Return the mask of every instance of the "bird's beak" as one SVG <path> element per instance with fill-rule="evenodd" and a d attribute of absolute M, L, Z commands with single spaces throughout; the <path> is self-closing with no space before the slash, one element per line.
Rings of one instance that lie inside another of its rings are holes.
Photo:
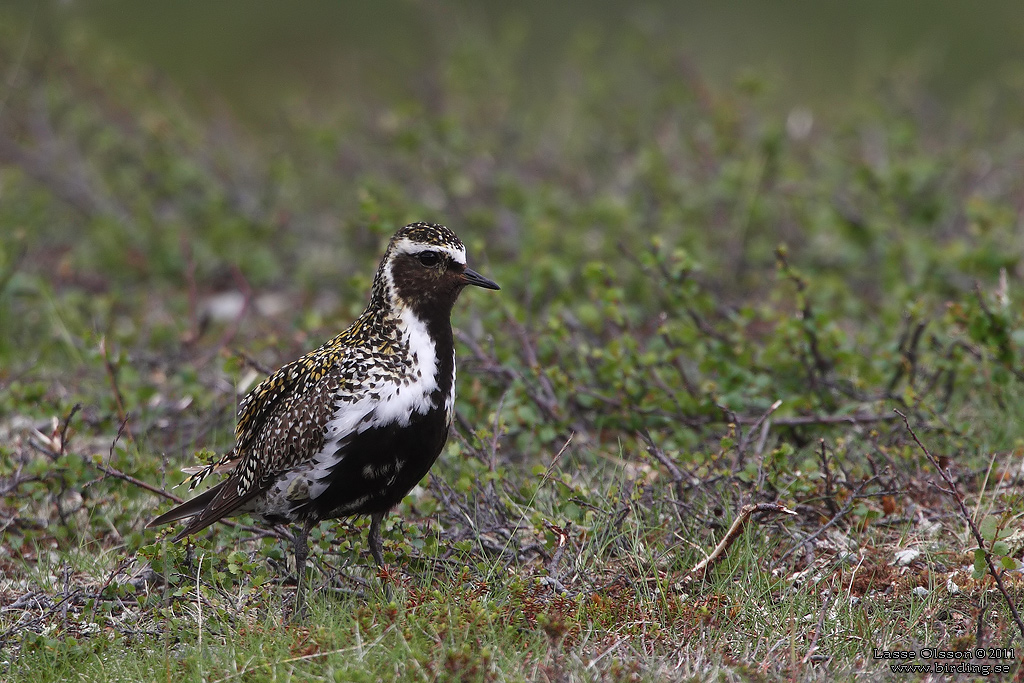
<path fill-rule="evenodd" d="M 500 290 L 500 286 L 493 281 L 481 275 L 475 271 L 467 267 L 461 275 L 463 283 L 466 285 L 472 285 L 494 290 Z"/>

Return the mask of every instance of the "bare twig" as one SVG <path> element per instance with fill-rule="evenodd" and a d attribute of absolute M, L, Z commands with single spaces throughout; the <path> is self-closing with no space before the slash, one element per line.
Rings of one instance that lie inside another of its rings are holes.
<path fill-rule="evenodd" d="M 537 379 L 537 385 L 527 380 L 526 375 L 508 366 L 502 364 L 489 354 L 469 335 L 459 330 L 454 330 L 456 338 L 470 349 L 483 371 L 502 378 L 509 382 L 520 381 L 527 395 L 548 419 L 558 422 L 561 418 L 559 405 L 548 378 L 544 374 L 537 363 L 536 355 L 525 331 L 520 338 L 528 363 Z"/>
<path fill-rule="evenodd" d="M 996 570 L 990 552 L 985 546 L 985 541 L 953 479 L 948 469 L 941 466 L 938 460 L 921 441 L 904 413 L 896 409 L 895 413 L 900 416 L 913 439 L 939 473 L 949 489 L 938 488 L 952 497 L 957 504 L 962 518 L 966 521 L 985 559 L 989 572 L 995 581 L 998 589 L 1004 598 L 1021 633 L 1024 638 L 1024 624 L 1018 612 L 1015 604 L 1003 584 L 1001 573 Z"/>
<path fill-rule="evenodd" d="M 908 386 L 914 387 L 917 371 L 918 349 L 922 335 L 927 325 L 927 321 L 920 321 L 915 324 L 911 332 L 908 320 L 908 329 L 904 330 L 899 343 L 899 351 L 902 357 L 901 361 L 897 366 L 893 376 L 888 384 L 885 395 L 892 396 L 900 380 L 906 375 Z"/>
<path fill-rule="evenodd" d="M 820 424 L 848 424 L 852 425 L 891 421 L 899 418 L 888 415 L 872 414 L 854 414 L 852 415 L 813 415 L 778 418 L 771 420 L 772 426 L 796 426 Z M 749 416 L 737 416 L 738 421 L 742 424 L 756 424 L 763 419 Z"/>
<path fill-rule="evenodd" d="M 804 415 L 774 418 L 768 421 L 772 427 L 848 424 L 853 425 L 868 424 L 898 420 L 898 416 L 883 414 L 861 413 L 848 415 Z M 737 415 L 719 406 L 723 411 L 723 417 L 707 416 L 680 416 L 658 411 L 643 410 L 633 407 L 632 412 L 647 415 L 655 415 L 674 419 L 688 426 L 698 427 L 726 422 L 732 422 L 738 425 L 754 425 L 762 423 L 764 416 Z M 584 388 L 580 388 L 580 392 L 613 406 L 621 408 L 629 407 L 624 403 Z"/>
<path fill-rule="evenodd" d="M 528 516 L 528 509 L 532 506 L 545 482 L 550 480 L 557 481 L 551 475 L 558 462 L 573 440 L 575 433 L 571 433 L 559 450 L 552 458 L 533 493 L 532 497 L 522 506 L 520 515 L 513 528 L 509 530 L 505 545 L 500 549 L 500 553 L 504 554 L 512 544 L 515 536 L 522 527 Z M 475 527 L 472 520 L 467 513 L 463 512 L 469 522 L 471 527 Z M 497 563 L 490 568 L 492 572 L 497 569 Z"/>
<path fill-rule="evenodd" d="M 261 374 L 269 376 L 274 372 L 273 368 L 269 367 L 242 350 L 234 350 L 233 353 L 242 360 L 244 364 L 250 367 Z"/>
<path fill-rule="evenodd" d="M 74 416 L 82 407 L 81 403 L 76 403 L 69 412 L 65 418 L 63 425 L 60 432 L 59 456 L 63 456 L 65 454 L 67 445 L 67 435 L 70 422 Z"/>
<path fill-rule="evenodd" d="M 105 475 L 131 484 L 137 487 L 172 501 L 177 504 L 184 503 L 184 499 L 121 471 L 107 464 L 90 460 L 89 463 Z M 286 534 L 276 529 L 268 529 L 244 524 L 223 518 L 220 523 L 262 536 L 271 536 L 281 539 L 290 540 Z M 108 462 L 113 458 L 113 454 L 116 444 L 124 433 L 126 421 L 121 423 L 117 434 L 113 440 L 109 449 Z"/>
<path fill-rule="evenodd" d="M 685 578 L 703 577 L 709 567 L 721 559 L 729 548 L 739 536 L 743 528 L 754 513 L 782 514 L 796 516 L 796 512 L 780 504 L 774 503 L 745 504 L 725 535 L 709 556 L 697 564 L 688 572 Z"/>
<path fill-rule="evenodd" d="M 124 403 L 118 382 L 116 370 L 110 361 L 106 346 L 105 337 L 102 337 L 99 345 L 105 368 L 114 396 L 119 418 L 122 422 L 118 434 L 119 438 L 122 433 L 126 433 L 129 439 L 134 440 L 130 430 L 127 427 L 128 415 L 124 407 Z"/>
<path fill-rule="evenodd" d="M 155 494 L 171 500 L 176 503 L 184 502 L 182 498 L 166 492 L 154 486 L 116 469 L 95 461 L 92 465 L 98 469 L 106 475 L 126 482 Z"/>
<path fill-rule="evenodd" d="M 790 266 L 785 249 L 780 247 L 776 252 L 776 256 L 783 275 L 793 283 L 801 299 L 800 304 L 802 319 L 808 323 L 804 325 L 804 333 L 817 376 L 813 372 L 809 372 L 809 380 L 817 387 L 819 377 L 825 381 L 833 369 L 834 363 L 825 358 L 821 350 L 816 328 L 810 323 L 816 320 L 807 291 L 808 287 L 806 280 Z"/>
<path fill-rule="evenodd" d="M 557 539 L 556 549 L 547 565 L 547 570 L 550 578 L 557 580 L 559 575 L 559 565 L 563 556 L 565 548 L 569 538 L 571 522 L 567 523 L 565 527 L 560 527 L 550 522 L 544 521 L 545 526 L 556 535 Z"/>
<path fill-rule="evenodd" d="M 520 341 L 525 361 L 532 371 L 537 380 L 543 395 L 543 403 L 542 407 L 552 419 L 559 419 L 559 408 L 556 393 L 549 379 L 542 369 L 537 357 L 534 346 L 525 327 L 512 316 L 508 316 L 508 320 L 513 327 Z"/>
<path fill-rule="evenodd" d="M 126 482 L 155 494 L 159 495 L 172 500 L 176 503 L 182 503 L 183 499 L 168 493 L 154 486 L 125 473 L 109 465 L 102 462 L 90 462 L 94 467 L 107 475 Z M 121 422 L 117 433 L 111 443 L 108 453 L 107 464 L 113 460 L 114 451 L 117 443 L 125 433 L 128 417 L 126 416 Z"/>
<path fill-rule="evenodd" d="M 752 436 L 762 424 L 769 425 L 769 418 L 782 404 L 782 399 L 775 401 L 752 425 L 742 436 L 739 441 L 735 461 L 735 469 L 740 470 L 743 464 L 746 448 L 749 443 Z"/>
<path fill-rule="evenodd" d="M 827 450 L 824 439 L 819 439 L 819 456 L 821 461 L 823 478 L 825 490 L 825 501 L 834 517 L 838 512 L 840 508 L 836 505 L 832 483 L 832 474 L 828 462 Z"/>
<path fill-rule="evenodd" d="M 823 629 L 825 619 L 830 602 L 831 595 L 831 591 L 824 591 L 822 606 L 820 610 L 817 624 L 812 636 L 807 652 L 801 661 L 801 664 L 806 664 L 810 661 L 816 650 L 819 637 Z"/>
<path fill-rule="evenodd" d="M 778 566 L 794 552 L 800 547 L 814 540 L 834 525 L 840 520 L 852 509 L 855 502 L 863 497 L 863 492 L 866 487 L 878 479 L 878 475 L 874 475 L 861 483 L 846 502 L 843 507 L 827 522 L 812 534 L 795 545 L 774 562 L 774 566 Z"/>
<path fill-rule="evenodd" d="M 677 495 L 680 500 L 683 500 L 684 487 L 684 477 L 682 472 L 672 459 L 659 447 L 655 443 L 649 432 L 646 429 L 642 432 L 638 432 L 638 436 L 646 443 L 646 451 L 667 469 L 675 485 Z"/>

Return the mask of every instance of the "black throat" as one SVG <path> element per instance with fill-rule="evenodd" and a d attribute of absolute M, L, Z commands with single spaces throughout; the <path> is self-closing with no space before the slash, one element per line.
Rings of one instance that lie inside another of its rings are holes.
<path fill-rule="evenodd" d="M 454 390 L 453 382 L 454 368 L 454 338 L 449 315 L 427 318 L 421 317 L 426 326 L 429 335 L 434 344 L 436 362 L 437 386 L 430 396 L 435 407 L 443 410 L 445 402 Z"/>
<path fill-rule="evenodd" d="M 393 264 L 391 273 L 395 293 L 401 300 L 425 326 L 435 348 L 437 379 L 438 385 L 431 397 L 436 407 L 443 409 L 445 400 L 453 390 L 452 379 L 454 368 L 454 342 L 451 324 L 451 311 L 464 285 L 457 278 L 426 270 L 420 267 L 410 255 L 400 255 Z"/>

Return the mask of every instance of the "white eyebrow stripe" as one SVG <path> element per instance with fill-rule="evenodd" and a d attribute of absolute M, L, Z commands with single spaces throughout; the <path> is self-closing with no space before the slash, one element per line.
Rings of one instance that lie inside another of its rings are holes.
<path fill-rule="evenodd" d="M 449 254 L 453 261 L 462 265 L 466 265 L 466 254 L 464 249 L 455 249 L 448 247 L 443 249 Z"/>
<path fill-rule="evenodd" d="M 414 242 L 406 238 L 395 244 L 395 252 L 401 254 L 417 255 L 425 251 L 435 251 L 443 253 L 447 255 L 454 261 L 462 265 L 466 265 L 466 253 L 464 248 L 458 248 L 448 245 L 431 245 L 420 242 Z"/>

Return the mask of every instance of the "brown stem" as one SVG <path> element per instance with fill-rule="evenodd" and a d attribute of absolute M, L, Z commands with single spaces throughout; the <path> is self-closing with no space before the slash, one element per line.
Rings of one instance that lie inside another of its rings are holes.
<path fill-rule="evenodd" d="M 754 513 L 758 512 L 775 514 L 796 515 L 797 513 L 781 504 L 773 503 L 760 503 L 758 504 L 749 504 L 742 507 L 739 514 L 730 527 L 725 535 L 709 556 L 697 564 L 687 573 L 686 578 L 693 577 L 703 577 L 710 566 L 720 560 L 739 536 L 743 528 Z"/>
<path fill-rule="evenodd" d="M 939 473 L 949 488 L 945 489 L 939 488 L 954 499 L 962 517 L 967 523 L 981 550 L 985 559 L 989 572 L 994 579 L 1000 592 L 1003 596 L 1022 635 L 1024 638 L 1024 624 L 1017 610 L 1002 581 L 1001 574 L 997 571 L 991 558 L 991 554 L 985 546 L 985 542 L 980 530 L 975 523 L 948 469 L 941 466 L 938 460 L 921 441 L 912 427 L 906 415 L 896 409 L 895 413 L 901 417 L 913 439 Z"/>
<path fill-rule="evenodd" d="M 125 432 L 130 440 L 134 441 L 131 431 L 127 426 L 127 422 L 129 417 L 124 407 L 124 403 L 118 382 L 116 370 L 110 361 L 106 346 L 105 337 L 102 337 L 99 344 L 107 376 L 110 383 L 115 400 L 115 404 L 118 412 L 118 416 L 121 421 L 121 425 L 118 432 L 118 438 Z"/>

